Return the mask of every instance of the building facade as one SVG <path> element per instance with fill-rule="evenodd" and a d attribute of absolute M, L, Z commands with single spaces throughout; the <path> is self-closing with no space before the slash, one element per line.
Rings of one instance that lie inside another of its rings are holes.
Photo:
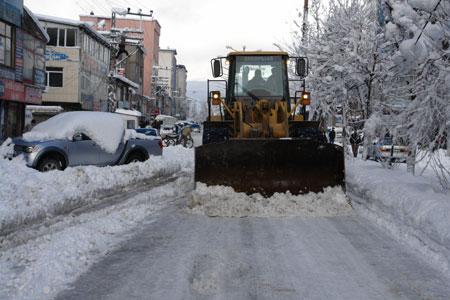
<path fill-rule="evenodd" d="M 153 19 L 145 18 L 142 19 L 142 25 L 140 20 L 135 18 L 124 18 L 120 17 L 115 19 L 115 24 L 116 28 L 125 28 L 142 29 L 143 34 L 137 33 L 132 34 L 143 38 L 142 43 L 146 51 L 143 56 L 143 67 L 144 73 L 142 85 L 143 92 L 143 96 L 151 97 L 153 66 L 158 64 L 158 56 L 160 33 L 161 27 L 158 21 Z M 101 33 L 103 31 L 111 31 L 112 16 L 107 16 L 85 15 L 80 15 L 80 20 L 83 21 L 90 22 L 93 26 L 93 28 Z"/>
<path fill-rule="evenodd" d="M 85 110 L 108 111 L 108 97 L 107 93 L 111 46 L 108 40 L 94 30 L 88 23 L 42 15 L 37 16 L 50 37 L 46 51 L 46 84 L 48 91 L 43 97 L 43 104 L 48 105 L 58 105 L 64 108 L 64 111 Z"/>
<path fill-rule="evenodd" d="M 178 113 L 181 119 L 186 119 L 186 117 L 188 109 L 186 98 L 187 85 L 187 71 L 185 66 L 183 65 L 177 65 L 176 68 L 176 82 L 175 97 L 177 109 L 177 115 Z"/>
<path fill-rule="evenodd" d="M 26 104 L 42 104 L 42 92 L 45 87 L 45 53 L 46 43 L 49 38 L 31 11 L 23 6 L 23 1 L 13 0 L 0 1 L 0 142 L 9 137 L 20 136 L 23 132 L 25 125 L 25 112 Z"/>
<path fill-rule="evenodd" d="M 157 74 L 155 80 L 161 84 L 160 88 L 157 87 L 159 107 L 163 114 L 175 116 L 177 112 L 176 102 L 174 98 L 174 91 L 176 91 L 176 68 L 177 62 L 176 58 L 177 52 L 175 49 L 159 49 L 159 64 L 157 67 Z"/>

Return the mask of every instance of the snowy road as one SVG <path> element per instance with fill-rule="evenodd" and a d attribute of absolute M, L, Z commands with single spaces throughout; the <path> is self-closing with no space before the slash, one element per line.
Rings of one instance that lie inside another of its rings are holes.
<path fill-rule="evenodd" d="M 135 235 L 113 252 L 94 265 L 65 291 L 60 293 L 56 299 L 109 299 L 292 299 L 448 299 L 450 294 L 450 281 L 437 271 L 433 269 L 417 254 L 365 219 L 359 216 L 316 218 L 213 218 L 185 213 L 187 198 L 172 202 L 158 213 L 149 217 L 149 221 L 135 230 Z"/>

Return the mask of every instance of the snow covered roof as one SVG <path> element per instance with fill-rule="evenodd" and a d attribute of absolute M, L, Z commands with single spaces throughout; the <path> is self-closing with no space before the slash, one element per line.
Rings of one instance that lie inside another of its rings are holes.
<path fill-rule="evenodd" d="M 37 18 L 36 15 L 33 14 L 31 10 L 30 10 L 25 6 L 24 5 L 24 9 L 36 25 L 45 37 L 47 41 L 47 44 L 50 40 L 50 38 L 46 31 L 41 24 Z"/>
<path fill-rule="evenodd" d="M 33 112 L 52 112 L 56 111 L 60 112 L 64 110 L 63 109 L 61 106 L 48 106 L 30 105 L 26 105 L 26 109 L 30 110 Z"/>
<path fill-rule="evenodd" d="M 72 140 L 75 133 L 84 133 L 92 140 L 107 152 L 114 153 L 124 137 L 125 125 L 125 120 L 118 114 L 104 112 L 82 111 L 74 111 L 59 114 L 35 126 L 32 131 L 28 132 L 23 135 L 24 140 L 31 141 L 41 141 L 57 139 L 65 139 Z"/>
<path fill-rule="evenodd" d="M 102 35 L 97 32 L 91 25 L 90 22 L 81 21 L 51 16 L 39 14 L 36 14 L 36 17 L 41 21 L 49 22 L 67 25 L 79 27 L 84 29 L 94 36 L 100 41 L 109 46 L 111 45 L 109 41 Z"/>
<path fill-rule="evenodd" d="M 117 109 L 116 108 L 115 113 L 127 115 L 140 117 L 142 116 L 141 112 L 135 110 L 121 109 Z"/>
<path fill-rule="evenodd" d="M 122 81 L 137 89 L 139 89 L 139 84 L 136 83 L 132 81 L 125 77 L 118 74 L 115 74 L 111 76 Z"/>

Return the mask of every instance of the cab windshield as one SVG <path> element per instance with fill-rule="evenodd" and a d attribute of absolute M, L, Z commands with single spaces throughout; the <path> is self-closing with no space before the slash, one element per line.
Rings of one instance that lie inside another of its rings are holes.
<path fill-rule="evenodd" d="M 253 56 L 236 56 L 235 66 L 232 71 L 234 74 L 234 82 L 233 93 L 235 98 L 256 98 L 261 99 L 261 98 L 281 100 L 283 98 L 284 90 L 283 82 L 287 81 L 282 79 L 286 74 L 284 69 L 286 66 L 281 56 L 270 56 L 257 55 Z"/>

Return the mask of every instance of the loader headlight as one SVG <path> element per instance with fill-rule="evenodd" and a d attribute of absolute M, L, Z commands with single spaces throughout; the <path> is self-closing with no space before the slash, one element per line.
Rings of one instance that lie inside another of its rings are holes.
<path fill-rule="evenodd" d="M 226 66 L 230 65 L 230 60 L 226 59 L 225 61 L 225 65 L 228 65 Z"/>
<path fill-rule="evenodd" d="M 212 98 L 215 99 L 219 99 L 220 97 L 220 92 L 212 92 Z"/>
<path fill-rule="evenodd" d="M 308 92 L 303 92 L 301 98 L 301 104 L 304 105 L 310 105 L 310 93 Z"/>
<path fill-rule="evenodd" d="M 28 146 L 30 147 L 25 147 L 24 150 L 24 152 L 28 153 L 32 153 L 37 151 L 40 148 L 37 146 Z"/>
<path fill-rule="evenodd" d="M 212 93 L 212 104 L 215 105 L 220 105 L 220 91 L 214 91 L 210 92 Z"/>

